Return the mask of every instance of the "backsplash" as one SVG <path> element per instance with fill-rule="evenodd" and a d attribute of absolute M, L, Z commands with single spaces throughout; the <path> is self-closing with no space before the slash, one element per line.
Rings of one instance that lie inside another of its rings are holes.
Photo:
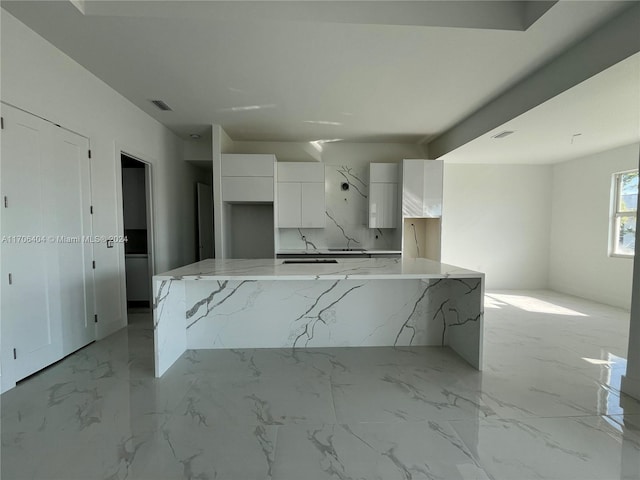
<path fill-rule="evenodd" d="M 401 250 L 401 228 L 389 229 L 369 229 L 368 224 L 368 218 L 369 168 L 367 163 L 363 166 L 331 165 L 326 164 L 325 169 L 325 193 L 326 225 L 324 229 L 279 229 L 279 250 L 302 249 L 312 250 L 316 249 L 341 248 L 386 249 Z M 340 187 L 343 182 L 349 183 L 349 191 L 343 191 Z"/>

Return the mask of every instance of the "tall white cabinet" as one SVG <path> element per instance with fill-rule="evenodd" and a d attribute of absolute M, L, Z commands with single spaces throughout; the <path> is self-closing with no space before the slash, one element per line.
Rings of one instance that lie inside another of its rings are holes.
<path fill-rule="evenodd" d="M 419 160 L 412 159 L 403 161 L 402 180 L 403 189 L 402 196 L 402 214 L 403 218 L 402 231 L 402 248 L 403 256 L 409 258 L 425 258 L 437 261 L 441 260 L 441 222 L 443 202 L 443 161 L 433 160 Z"/>
<path fill-rule="evenodd" d="M 325 175 L 324 164 L 308 162 L 277 162 L 277 228 L 325 228 Z"/>
<path fill-rule="evenodd" d="M 399 166 L 395 163 L 370 163 L 369 203 L 369 228 L 396 228 L 398 225 L 398 172 Z"/>
<path fill-rule="evenodd" d="M 2 390 L 10 388 L 19 380 L 60 359 L 95 339 L 93 261 L 93 244 L 85 241 L 92 234 L 89 148 L 87 139 L 20 110 L 2 105 L 2 174 L 0 186 L 2 197 L 1 227 L 3 240 L 0 251 L 2 284 L 0 307 L 1 311 L 0 338 L 2 357 Z"/>
<path fill-rule="evenodd" d="M 221 258 L 271 258 L 275 256 L 274 213 L 275 188 L 274 181 L 276 157 L 270 154 L 223 154 L 221 158 L 222 216 L 222 231 L 225 237 Z"/>

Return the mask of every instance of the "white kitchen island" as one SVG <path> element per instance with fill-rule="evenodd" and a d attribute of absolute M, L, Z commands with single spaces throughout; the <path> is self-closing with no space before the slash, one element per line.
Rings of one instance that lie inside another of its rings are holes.
<path fill-rule="evenodd" d="M 361 258 L 357 259 L 341 258 L 334 263 L 321 263 L 327 260 L 290 264 L 281 259 L 235 260 L 206 260 L 154 276 L 154 314 L 155 374 L 159 378 L 187 349 L 288 348 L 433 345 L 448 346 L 478 370 L 482 367 L 484 274 L 424 259 Z"/>

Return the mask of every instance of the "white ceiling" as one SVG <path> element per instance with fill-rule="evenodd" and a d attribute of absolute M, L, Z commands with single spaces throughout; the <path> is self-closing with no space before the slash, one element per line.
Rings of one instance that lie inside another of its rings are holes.
<path fill-rule="evenodd" d="M 537 164 L 554 163 L 640 141 L 640 52 L 600 73 L 478 138 L 441 157 L 449 163 L 502 163 Z M 492 136 L 504 131 L 514 131 L 511 135 L 497 140 Z"/>
<path fill-rule="evenodd" d="M 213 123 L 221 124 L 233 140 L 286 141 L 309 141 L 325 139 L 364 141 L 424 142 L 452 126 L 630 4 L 612 1 L 560 1 L 525 31 L 516 29 L 535 19 L 538 2 L 356 2 L 347 8 L 342 2 L 201 2 L 179 1 L 75 2 L 87 15 L 66 1 L 40 1 L 2 2 L 3 7 L 114 88 L 146 112 L 185 138 Z M 161 113 L 148 100 L 163 99 L 174 111 Z M 422 13 L 416 5 L 426 8 Z"/>

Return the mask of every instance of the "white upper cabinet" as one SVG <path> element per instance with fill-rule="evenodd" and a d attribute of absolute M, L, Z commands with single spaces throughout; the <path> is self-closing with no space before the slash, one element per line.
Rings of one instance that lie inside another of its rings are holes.
<path fill-rule="evenodd" d="M 277 192 L 277 225 L 281 228 L 296 228 L 301 227 L 301 213 L 302 209 L 301 194 L 301 183 L 291 182 L 279 182 Z"/>
<path fill-rule="evenodd" d="M 369 228 L 396 228 L 398 225 L 398 164 L 392 163 L 370 163 L 370 170 L 369 201 Z"/>
<path fill-rule="evenodd" d="M 325 173 L 324 164 L 315 162 L 278 162 L 277 166 L 278 182 L 291 182 L 324 183 L 325 179 Z"/>
<path fill-rule="evenodd" d="M 221 168 L 222 176 L 222 198 L 223 202 L 237 203 L 250 202 L 255 203 L 274 202 L 274 174 L 275 156 L 271 155 L 243 154 L 223 154 Z"/>
<path fill-rule="evenodd" d="M 311 183 L 301 183 L 301 226 L 307 228 L 323 228 L 325 225 L 325 186 L 324 182 L 315 182 Z"/>
<path fill-rule="evenodd" d="M 254 203 L 273 202 L 274 198 L 274 192 L 273 177 L 222 177 L 222 201 L 232 203 Z"/>
<path fill-rule="evenodd" d="M 274 170 L 275 156 L 267 154 L 223 154 L 221 167 L 222 171 L 222 176 L 230 176 L 241 177 L 245 176 L 256 177 L 274 177 Z"/>
<path fill-rule="evenodd" d="M 325 176 L 324 165 L 320 163 L 302 162 L 279 162 L 277 166 L 277 223 L 279 228 L 325 228 Z"/>
<path fill-rule="evenodd" d="M 443 162 L 439 160 L 403 160 L 403 169 L 402 212 L 404 217 L 416 217 L 437 218 L 442 216 L 443 180 Z"/>

